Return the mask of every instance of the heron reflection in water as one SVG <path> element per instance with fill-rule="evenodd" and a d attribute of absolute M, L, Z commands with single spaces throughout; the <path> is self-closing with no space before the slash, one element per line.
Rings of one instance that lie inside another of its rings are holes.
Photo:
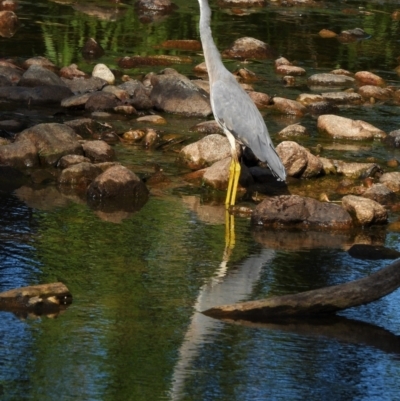
<path fill-rule="evenodd" d="M 225 202 L 227 208 L 235 204 L 237 189 L 241 168 L 236 149 L 236 141 L 250 148 L 260 161 L 267 163 L 272 173 L 283 182 L 286 178 L 286 172 L 282 162 L 275 150 L 271 140 L 264 120 L 254 103 L 248 95 L 238 83 L 234 77 L 223 65 L 219 52 L 213 40 L 210 25 L 211 10 L 206 0 L 198 0 L 200 7 L 200 22 L 199 26 L 202 45 L 210 83 L 210 97 L 212 110 L 216 121 L 220 125 L 228 139 L 231 147 L 232 159 L 230 170 L 227 194 Z"/>

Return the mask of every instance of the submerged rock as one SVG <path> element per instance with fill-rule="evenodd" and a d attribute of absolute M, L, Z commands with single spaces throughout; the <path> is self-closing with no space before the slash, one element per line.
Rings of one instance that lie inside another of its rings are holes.
<path fill-rule="evenodd" d="M 354 244 L 348 251 L 349 255 L 354 258 L 366 260 L 373 260 L 392 259 L 396 259 L 400 257 L 400 252 L 380 245 L 358 244 Z"/>
<path fill-rule="evenodd" d="M 248 59 L 267 59 L 275 57 L 276 52 L 270 45 L 257 39 L 249 37 L 244 37 L 236 40 L 231 46 L 231 47 L 222 52 L 223 57 L 233 58 Z"/>

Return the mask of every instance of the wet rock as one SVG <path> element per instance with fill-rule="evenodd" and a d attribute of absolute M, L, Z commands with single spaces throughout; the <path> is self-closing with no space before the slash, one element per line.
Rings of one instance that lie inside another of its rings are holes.
<path fill-rule="evenodd" d="M 61 157 L 67 154 L 82 154 L 82 147 L 73 129 L 64 124 L 52 123 L 43 123 L 26 129 L 17 135 L 15 143 L 26 141 L 30 141 L 36 147 L 41 166 L 48 166 L 55 165 Z"/>
<path fill-rule="evenodd" d="M 73 79 L 68 79 L 62 78 L 63 81 L 68 88 L 75 94 L 81 94 L 91 92 L 99 91 L 103 89 L 103 87 L 107 85 L 107 82 L 100 78 L 96 77 L 91 77 L 87 79 L 74 77 Z"/>
<path fill-rule="evenodd" d="M 63 99 L 71 96 L 72 92 L 65 86 L 47 85 L 49 86 L 39 86 L 34 88 L 20 87 L 16 86 L 8 87 L 0 87 L 0 99 L 4 99 L 8 101 L 11 101 L 23 103 L 30 105 L 39 104 L 60 104 Z"/>
<path fill-rule="evenodd" d="M 137 122 L 141 122 L 150 123 L 158 125 L 163 125 L 167 123 L 167 122 L 162 116 L 156 115 L 149 115 L 141 117 L 140 117 L 136 119 Z"/>
<path fill-rule="evenodd" d="M 185 165 L 194 170 L 203 168 L 211 165 L 217 161 L 224 159 L 231 156 L 231 148 L 228 139 L 224 136 L 216 134 L 212 134 L 207 136 L 196 142 L 186 146 L 180 151 L 179 158 Z M 238 151 L 240 148 L 238 145 Z"/>
<path fill-rule="evenodd" d="M 19 86 L 26 87 L 35 87 L 39 86 L 48 85 L 54 86 L 54 85 L 62 87 L 62 86 L 66 86 L 65 84 L 59 76 L 50 70 L 39 65 L 33 64 L 25 71 L 18 83 Z"/>
<path fill-rule="evenodd" d="M 216 162 L 206 169 L 203 176 L 203 181 L 206 185 L 219 190 L 226 190 L 228 185 L 229 175 L 229 169 L 231 162 L 231 157 L 228 157 L 224 159 Z M 249 172 L 248 168 L 244 165 L 242 165 L 239 181 L 240 186 L 244 187 L 248 187 L 254 182 L 252 177 Z"/>
<path fill-rule="evenodd" d="M 104 126 L 96 121 L 90 118 L 77 118 L 79 119 L 70 120 L 65 122 L 64 124 L 70 127 L 74 130 L 77 135 L 84 137 L 93 136 L 93 132 L 98 131 L 105 127 Z"/>
<path fill-rule="evenodd" d="M 0 65 L 0 76 L 6 78 L 10 83 L 14 84 L 18 83 L 22 76 L 23 72 L 24 71 L 15 66 L 5 65 L 7 66 Z M 0 86 L 7 86 L 6 81 Z"/>
<path fill-rule="evenodd" d="M 102 169 L 98 166 L 91 163 L 81 162 L 82 163 L 74 164 L 64 169 L 63 169 L 58 177 L 57 182 L 61 185 L 75 186 L 80 187 L 85 189 L 96 177 L 103 173 Z"/>
<path fill-rule="evenodd" d="M 121 101 L 123 102 L 127 102 L 129 99 L 130 97 L 129 92 L 117 86 L 113 85 L 107 85 L 101 90 L 104 92 L 109 93 L 113 95 Z"/>
<path fill-rule="evenodd" d="M 349 87 L 353 85 L 355 81 L 354 78 L 344 75 L 333 74 L 327 73 L 319 73 L 311 76 L 307 79 L 307 83 L 309 87 L 313 88 L 318 87 Z"/>
<path fill-rule="evenodd" d="M 278 134 L 279 136 L 284 137 L 291 137 L 304 136 L 308 136 L 310 135 L 306 127 L 303 126 L 299 124 L 292 124 L 282 129 Z"/>
<path fill-rule="evenodd" d="M 121 165 L 117 165 L 108 169 L 94 180 L 87 189 L 87 197 L 90 205 L 97 210 L 108 211 L 118 209 L 133 211 L 140 209 L 148 199 L 148 190 L 141 180 L 133 172 Z"/>
<path fill-rule="evenodd" d="M 306 73 L 305 69 L 301 68 L 302 67 L 295 66 L 286 59 L 282 57 L 275 61 L 275 69 L 276 73 L 283 75 L 296 76 L 301 76 L 306 74 Z"/>
<path fill-rule="evenodd" d="M 103 111 L 112 110 L 120 104 L 120 100 L 116 98 L 113 94 L 101 91 L 99 92 L 94 92 L 89 98 L 85 104 L 85 109 L 92 112 L 95 111 Z"/>
<path fill-rule="evenodd" d="M 2 10 L 4 11 L 0 11 L 0 36 L 7 38 L 11 38 L 15 33 L 20 25 L 17 15 L 12 11 L 8 10 Z"/>
<path fill-rule="evenodd" d="M 190 128 L 191 131 L 209 135 L 210 134 L 223 134 L 223 130 L 215 120 L 210 120 L 212 121 L 207 121 L 199 123 L 194 126 Z"/>
<path fill-rule="evenodd" d="M 56 65 L 48 59 L 44 57 L 40 56 L 36 56 L 25 60 L 22 64 L 22 67 L 27 70 L 28 69 L 33 65 L 39 66 L 43 68 L 45 68 L 53 72 L 57 73 L 58 69 Z"/>
<path fill-rule="evenodd" d="M 391 99 L 393 95 L 393 90 L 392 90 L 388 88 L 382 88 L 377 86 L 369 85 L 365 85 L 361 87 L 360 87 L 358 91 L 358 92 L 362 97 L 365 100 L 367 100 L 371 102 L 375 101 L 375 99 L 384 101 L 387 100 Z"/>
<path fill-rule="evenodd" d="M 105 80 L 109 85 L 113 85 L 115 81 L 115 77 L 114 75 L 108 67 L 104 64 L 98 64 L 93 68 L 92 75 L 94 77 L 96 77 Z"/>
<path fill-rule="evenodd" d="M 256 107 L 260 109 L 265 108 L 271 105 L 271 97 L 268 95 L 264 93 L 260 92 L 251 91 L 246 93 L 249 95 L 249 96 L 253 101 L 255 103 Z"/>
<path fill-rule="evenodd" d="M 400 257 L 400 252 L 380 245 L 358 244 L 354 244 L 348 251 L 349 255 L 354 258 L 365 260 L 373 260 L 392 259 L 396 259 Z"/>
<path fill-rule="evenodd" d="M 306 108 L 300 103 L 294 100 L 278 97 L 274 97 L 271 102 L 273 103 L 270 107 L 272 110 L 282 114 L 292 115 L 298 117 L 304 116 L 307 112 Z"/>
<path fill-rule="evenodd" d="M 304 94 L 300 94 L 297 98 L 296 101 L 304 105 L 305 106 L 307 106 L 314 103 L 318 103 L 324 100 L 321 94 L 316 94 L 302 93 Z"/>
<path fill-rule="evenodd" d="M 381 130 L 368 123 L 361 120 L 354 120 L 334 115 L 323 115 L 318 117 L 317 127 L 320 132 L 324 132 L 335 138 L 351 139 L 355 140 L 378 139 L 382 139 L 386 137 L 386 134 Z"/>
<path fill-rule="evenodd" d="M 90 159 L 93 163 L 97 163 L 111 161 L 115 159 L 115 153 L 113 148 L 105 142 L 100 140 L 96 140 L 94 141 L 89 141 L 85 142 L 82 146 L 83 150 L 85 156 Z"/>
<path fill-rule="evenodd" d="M 386 86 L 385 80 L 377 75 L 367 71 L 358 71 L 354 76 L 354 77 L 359 85 L 365 85 L 382 86 L 380 87 Z"/>
<path fill-rule="evenodd" d="M 347 195 L 342 198 L 342 205 L 355 219 L 357 223 L 364 226 L 368 225 L 377 224 L 383 224 L 387 223 L 388 215 L 386 209 L 381 205 L 373 200 L 358 196 L 351 195 Z"/>
<path fill-rule="evenodd" d="M 146 134 L 144 130 L 136 129 L 135 130 L 131 130 L 124 132 L 122 136 L 124 140 L 128 141 L 137 142 L 138 142 L 144 138 L 145 134 Z"/>
<path fill-rule="evenodd" d="M 303 147 L 292 141 L 283 141 L 275 148 L 284 165 L 288 176 L 306 178 L 310 178 L 319 175 L 322 171 L 323 166 L 319 158 L 313 155 Z"/>
<path fill-rule="evenodd" d="M 131 105 L 123 104 L 121 105 L 115 106 L 113 110 L 117 113 L 121 114 L 130 115 L 138 114 L 137 110 Z"/>
<path fill-rule="evenodd" d="M 24 121 L 16 120 L 12 120 L 14 119 L 10 120 L 4 120 L 0 121 L 0 136 L 4 136 L 2 131 L 4 131 L 11 135 L 9 135 L 5 136 L 8 137 L 13 137 L 13 133 L 14 134 L 21 131 L 26 127 L 26 123 Z"/>
<path fill-rule="evenodd" d="M 199 116 L 206 117 L 212 113 L 210 102 L 207 94 L 201 90 L 183 75 L 175 73 L 169 73 L 162 75 L 156 75 L 151 77 L 151 81 L 153 88 L 150 95 L 150 98 L 153 103 L 155 108 L 168 112 L 193 116 Z"/>
<path fill-rule="evenodd" d="M 146 133 L 143 139 L 142 143 L 145 148 L 149 148 L 156 144 L 156 143 L 159 138 L 157 132 L 153 129 L 148 128 Z"/>
<path fill-rule="evenodd" d="M 386 205 L 392 203 L 395 199 L 395 193 L 386 186 L 384 184 L 378 183 L 374 184 L 363 193 L 362 196 L 369 199 L 373 200 L 379 203 L 379 204 Z"/>
<path fill-rule="evenodd" d="M 337 34 L 334 32 L 330 30 L 326 29 L 323 29 L 318 32 L 320 33 L 318 33 L 321 38 L 333 38 L 337 37 Z"/>
<path fill-rule="evenodd" d="M 366 39 L 367 39 L 371 36 L 362 29 L 360 28 L 353 28 L 355 29 L 351 29 L 343 31 L 337 36 L 337 39 L 342 43 L 350 43 L 361 40 Z"/>
<path fill-rule="evenodd" d="M 16 142 L 6 145 L 0 146 L 0 164 L 17 168 L 21 169 L 31 167 L 35 167 L 39 165 L 39 161 L 38 152 L 36 146 L 29 140 L 25 140 Z"/>
<path fill-rule="evenodd" d="M 334 160 L 334 164 L 336 169 L 336 173 L 344 175 L 347 177 L 356 178 L 361 178 L 372 177 L 379 173 L 383 171 L 378 164 L 374 163 L 364 163 L 350 162 L 346 162 L 339 160 Z"/>
<path fill-rule="evenodd" d="M 73 165 L 85 162 L 86 163 L 90 163 L 90 159 L 81 155 L 66 155 L 62 157 L 61 157 L 57 164 L 57 168 L 63 169 L 67 168 Z"/>
<path fill-rule="evenodd" d="M 394 192 L 399 192 L 400 190 L 400 172 L 387 172 L 389 173 L 385 173 L 380 177 L 379 182 L 383 184 L 387 187 Z"/>
<path fill-rule="evenodd" d="M 385 143 L 390 146 L 397 148 L 399 148 L 400 146 L 400 129 L 398 130 L 391 131 L 385 139 Z"/>
<path fill-rule="evenodd" d="M 267 59 L 274 58 L 276 53 L 274 49 L 268 44 L 261 41 L 257 39 L 249 37 L 244 37 L 238 39 L 232 44 L 230 48 L 222 52 L 223 57 L 231 58 L 248 59 Z"/>
<path fill-rule="evenodd" d="M 91 59 L 96 59 L 104 55 L 104 50 L 100 44 L 93 38 L 91 38 L 86 41 L 84 46 L 83 47 L 81 52 L 84 58 Z"/>
<path fill-rule="evenodd" d="M 362 103 L 362 98 L 360 94 L 353 92 L 330 92 L 328 93 L 324 93 L 321 95 L 323 99 L 324 100 L 336 105 L 358 105 Z"/>
<path fill-rule="evenodd" d="M 91 93 L 83 93 L 85 94 L 81 94 L 75 95 L 62 99 L 61 103 L 61 107 L 70 108 L 76 108 L 74 109 L 84 108 L 87 102 L 92 95 Z"/>
<path fill-rule="evenodd" d="M 255 209 L 251 217 L 251 221 L 253 225 L 277 228 L 282 227 L 306 229 L 348 229 L 352 227 L 352 220 L 348 212 L 338 205 L 320 202 L 314 199 L 295 195 L 285 195 L 277 197 L 268 198 L 261 202 Z"/>
<path fill-rule="evenodd" d="M 331 114 L 335 113 L 339 111 L 339 108 L 335 105 L 330 102 L 326 101 L 322 101 L 318 102 L 312 103 L 311 104 L 307 106 L 307 110 L 311 115 L 316 116 L 322 115 L 325 114 Z"/>
<path fill-rule="evenodd" d="M 327 158 L 321 157 L 319 157 L 320 162 L 321 160 L 322 166 L 322 172 L 326 175 L 333 174 L 337 174 L 336 167 L 333 160 Z"/>
<path fill-rule="evenodd" d="M 74 78 L 84 78 L 87 76 L 86 75 L 83 71 L 79 70 L 77 65 L 76 64 L 72 64 L 68 66 L 66 66 L 61 68 L 59 72 L 60 77 L 65 78 L 71 80 Z"/>
<path fill-rule="evenodd" d="M 120 88 L 128 92 L 131 98 L 130 102 L 136 109 L 141 110 L 149 109 L 153 107 L 153 103 L 150 98 L 150 92 L 146 88 L 140 81 L 134 80 L 130 80 L 118 86 Z"/>

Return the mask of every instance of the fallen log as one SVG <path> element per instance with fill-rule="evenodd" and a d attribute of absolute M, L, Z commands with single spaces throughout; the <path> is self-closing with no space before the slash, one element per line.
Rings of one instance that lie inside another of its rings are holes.
<path fill-rule="evenodd" d="M 50 313 L 64 308 L 72 302 L 72 295 L 66 286 L 60 282 L 45 284 L 40 285 L 23 287 L 3 292 L 0 293 L 0 310 L 5 311 L 10 311 L 15 312 L 22 311 L 40 313 Z"/>
<path fill-rule="evenodd" d="M 219 306 L 203 311 L 205 315 L 216 318 L 229 319 L 242 319 L 254 321 L 266 321 L 280 317 L 303 316 L 308 316 L 333 313 L 345 309 L 366 304 L 377 300 L 387 295 L 397 289 L 400 285 L 400 259 L 388 266 L 365 278 L 338 285 L 323 288 L 299 293 L 281 296 L 273 296 L 266 299 Z"/>

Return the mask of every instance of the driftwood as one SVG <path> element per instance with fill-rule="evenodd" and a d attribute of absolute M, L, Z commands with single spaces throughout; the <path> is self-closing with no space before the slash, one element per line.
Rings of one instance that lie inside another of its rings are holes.
<path fill-rule="evenodd" d="M 45 284 L 40 285 L 24 287 L 3 292 L 0 293 L 0 310 L 4 311 L 19 312 L 33 312 L 37 314 L 50 313 L 59 311 L 61 309 L 65 309 L 72 301 L 72 296 L 67 287 L 61 282 Z"/>
<path fill-rule="evenodd" d="M 207 310 L 202 313 L 215 318 L 230 319 L 242 319 L 254 321 L 267 321 L 282 317 L 303 316 L 310 316 L 320 314 L 334 313 L 341 310 L 369 303 L 379 299 L 396 290 L 400 285 L 400 260 L 397 260 L 385 268 L 365 278 L 338 285 L 300 293 L 281 296 L 275 296 L 265 299 L 215 307 Z"/>

